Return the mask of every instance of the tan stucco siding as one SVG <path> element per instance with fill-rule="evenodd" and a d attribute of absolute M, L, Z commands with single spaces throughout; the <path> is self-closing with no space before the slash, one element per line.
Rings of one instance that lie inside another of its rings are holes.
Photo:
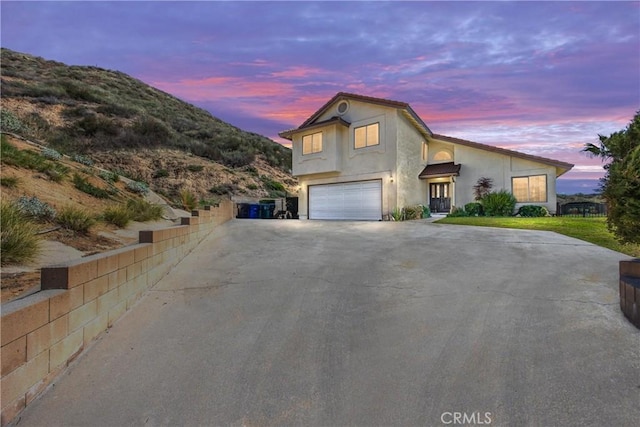
<path fill-rule="evenodd" d="M 422 160 L 422 148 L 424 141 L 423 136 L 417 132 L 414 126 L 410 123 L 397 111 L 397 142 L 398 146 L 397 151 L 397 163 L 395 177 L 394 181 L 397 186 L 397 206 L 401 207 L 420 204 L 427 205 L 427 185 L 425 181 L 417 178 L 427 162 Z"/>
<path fill-rule="evenodd" d="M 292 172 L 294 176 L 307 174 L 337 171 L 340 169 L 340 146 L 338 142 L 341 134 L 340 129 L 344 127 L 336 124 L 332 124 L 327 126 L 310 130 L 296 134 L 292 140 Z M 322 151 L 317 153 L 303 155 L 302 144 L 302 140 L 304 136 L 313 134 L 318 132 L 322 133 Z"/>
<path fill-rule="evenodd" d="M 526 204 L 534 204 L 544 206 L 552 213 L 556 211 L 555 167 L 532 161 L 489 151 L 456 145 L 454 151 L 454 160 L 456 164 L 461 164 L 460 176 L 456 177 L 455 194 L 455 203 L 457 207 L 462 207 L 467 203 L 474 202 L 473 187 L 479 178 L 484 177 L 493 178 L 493 191 L 506 190 L 513 193 L 512 178 L 522 176 L 547 175 L 547 202 L 518 203 L 516 208 Z"/>

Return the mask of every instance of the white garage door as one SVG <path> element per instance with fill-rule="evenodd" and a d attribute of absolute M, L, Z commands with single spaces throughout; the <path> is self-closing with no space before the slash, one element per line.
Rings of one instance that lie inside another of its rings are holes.
<path fill-rule="evenodd" d="M 309 219 L 357 220 L 381 220 L 382 202 L 381 180 L 374 181 L 364 181 L 339 184 L 317 185 L 309 186 Z"/>

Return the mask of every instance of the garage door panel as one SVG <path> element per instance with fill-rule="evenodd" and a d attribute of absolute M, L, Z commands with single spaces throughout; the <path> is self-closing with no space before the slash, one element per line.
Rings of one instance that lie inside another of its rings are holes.
<path fill-rule="evenodd" d="M 381 220 L 381 180 L 334 184 L 309 186 L 309 219 L 373 220 Z"/>

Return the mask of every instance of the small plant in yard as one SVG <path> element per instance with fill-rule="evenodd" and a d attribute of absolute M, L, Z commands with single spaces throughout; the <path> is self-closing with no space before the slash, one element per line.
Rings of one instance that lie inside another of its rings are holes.
<path fill-rule="evenodd" d="M 55 221 L 64 228 L 80 233 L 84 234 L 88 233 L 89 229 L 94 225 L 96 221 L 90 214 L 83 210 L 72 206 L 65 206 L 58 214 Z"/>
<path fill-rule="evenodd" d="M 458 208 L 454 206 L 449 214 L 447 214 L 447 217 L 467 217 L 469 216 L 468 212 L 466 212 L 464 208 Z"/>
<path fill-rule="evenodd" d="M 119 176 L 117 173 L 108 171 L 102 171 L 99 173 L 99 177 L 104 180 L 110 183 L 115 183 L 119 181 Z"/>
<path fill-rule="evenodd" d="M 189 211 L 193 210 L 197 206 L 198 202 L 197 196 L 188 190 L 181 190 L 179 195 L 180 195 L 181 204 L 182 208 Z"/>
<path fill-rule="evenodd" d="M 391 218 L 395 221 L 402 221 L 404 218 L 404 214 L 402 209 L 398 207 L 396 207 L 392 210 L 391 214 Z"/>
<path fill-rule="evenodd" d="M 422 216 L 422 207 L 420 206 L 407 206 L 403 208 L 404 214 L 404 218 L 405 220 L 409 220 L 420 219 Z"/>
<path fill-rule="evenodd" d="M 106 222 L 118 226 L 116 227 L 124 228 L 131 222 L 132 218 L 132 212 L 128 209 L 126 205 L 119 205 L 106 208 L 102 215 L 102 219 Z"/>
<path fill-rule="evenodd" d="M 144 222 L 148 221 L 161 219 L 164 212 L 163 206 L 158 205 L 154 205 L 142 199 L 132 199 L 127 202 L 127 209 L 130 211 L 132 219 L 135 221 Z"/>
<path fill-rule="evenodd" d="M 517 202 L 514 196 L 506 190 L 500 190 L 500 191 L 487 194 L 482 200 L 482 203 L 484 210 L 486 216 L 512 216 Z"/>
<path fill-rule="evenodd" d="M 146 183 L 139 181 L 129 181 L 126 186 L 129 191 L 139 194 L 144 195 L 148 193 L 149 191 L 149 187 Z"/>
<path fill-rule="evenodd" d="M 2 202 L 0 216 L 1 241 L 0 254 L 0 264 L 3 265 L 23 263 L 31 261 L 38 255 L 40 248 L 40 241 L 36 234 L 38 228 L 29 219 L 25 217 L 16 204 L 6 202 Z"/>
<path fill-rule="evenodd" d="M 33 197 L 21 196 L 16 202 L 17 209 L 25 215 L 39 220 L 54 220 L 57 214 L 55 209 L 45 202 L 41 201 L 38 197 L 34 196 Z"/>
<path fill-rule="evenodd" d="M 464 208 L 465 212 L 470 216 L 483 216 L 484 212 L 483 207 L 481 203 L 473 202 L 465 205 Z"/>
<path fill-rule="evenodd" d="M 73 155 L 73 160 L 78 163 L 82 164 L 86 166 L 90 166 L 90 167 L 94 165 L 94 162 L 89 157 L 77 154 Z"/>
<path fill-rule="evenodd" d="M 63 157 L 62 156 L 59 152 L 54 149 L 50 148 L 47 147 L 42 150 L 42 156 L 48 159 L 53 160 L 59 160 Z"/>
<path fill-rule="evenodd" d="M 520 207 L 518 211 L 518 215 L 522 217 L 543 217 L 550 216 L 549 212 L 546 207 L 542 206 L 534 205 L 525 205 Z"/>
<path fill-rule="evenodd" d="M 11 188 L 15 188 L 19 185 L 20 179 L 16 177 L 1 177 L 0 180 L 0 185 L 4 187 Z"/>
<path fill-rule="evenodd" d="M 73 178 L 74 185 L 77 189 L 95 197 L 105 199 L 110 197 L 111 195 L 108 191 L 101 188 L 97 187 L 92 184 L 88 182 L 88 180 L 77 173 L 74 173 Z"/>

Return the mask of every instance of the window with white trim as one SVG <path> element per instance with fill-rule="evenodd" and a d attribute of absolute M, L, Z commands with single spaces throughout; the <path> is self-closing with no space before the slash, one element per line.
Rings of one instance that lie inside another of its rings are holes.
<path fill-rule="evenodd" d="M 380 143 L 379 138 L 379 123 L 372 124 L 355 128 L 354 133 L 354 147 L 357 149 L 377 145 Z"/>
<path fill-rule="evenodd" d="M 303 147 L 302 154 L 304 155 L 316 153 L 321 152 L 323 148 L 322 145 L 322 132 L 318 132 L 310 135 L 303 136 L 302 141 L 302 149 Z"/>
<path fill-rule="evenodd" d="M 547 202 L 547 175 L 533 175 L 535 176 L 513 177 L 512 180 L 512 192 L 517 201 L 521 203 L 528 202 Z"/>

